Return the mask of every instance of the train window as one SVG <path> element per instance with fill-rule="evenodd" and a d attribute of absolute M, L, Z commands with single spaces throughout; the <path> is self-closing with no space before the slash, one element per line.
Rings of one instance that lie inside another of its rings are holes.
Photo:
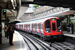
<path fill-rule="evenodd" d="M 26 25 L 26 30 L 27 28 L 27 23 Z"/>
<path fill-rule="evenodd" d="M 33 23 L 33 28 L 35 28 L 35 25 Z"/>
<path fill-rule="evenodd" d="M 39 26 L 37 25 L 39 24 L 36 24 L 36 28 L 37 30 Z"/>
<path fill-rule="evenodd" d="M 32 23 L 32 27 L 33 29 L 33 25 Z"/>
<path fill-rule="evenodd" d="M 27 27 L 28 29 L 28 25 L 27 23 Z"/>
<path fill-rule="evenodd" d="M 41 23 L 41 29 L 43 29 L 43 23 Z"/>
<path fill-rule="evenodd" d="M 37 24 L 37 29 L 39 29 L 39 24 Z"/>
<path fill-rule="evenodd" d="M 62 23 L 61 25 L 61 20 L 57 19 L 57 32 L 60 32 L 62 28 L 61 27 Z"/>
<path fill-rule="evenodd" d="M 29 28 L 29 23 L 28 25 L 28 30 Z"/>
<path fill-rule="evenodd" d="M 26 25 L 25 25 L 26 26 Z M 26 27 L 27 28 L 27 27 Z"/>
<path fill-rule="evenodd" d="M 25 24 L 24 27 L 25 29 Z"/>
<path fill-rule="evenodd" d="M 45 28 L 46 32 L 50 33 L 51 31 L 50 20 L 46 20 L 48 21 L 45 21 Z"/>
<path fill-rule="evenodd" d="M 20 28 L 20 25 L 19 26 Z"/>
<path fill-rule="evenodd" d="M 29 30 L 30 28 L 30 23 L 29 25 Z"/>
<path fill-rule="evenodd" d="M 53 32 L 54 31 L 56 30 L 55 25 L 55 23 L 52 23 Z"/>
<path fill-rule="evenodd" d="M 29 25 L 28 23 L 28 27 L 29 29 Z"/>
<path fill-rule="evenodd" d="M 22 24 L 21 27 L 22 29 Z"/>
<path fill-rule="evenodd" d="M 26 30 L 26 26 L 25 24 L 25 28 Z"/>

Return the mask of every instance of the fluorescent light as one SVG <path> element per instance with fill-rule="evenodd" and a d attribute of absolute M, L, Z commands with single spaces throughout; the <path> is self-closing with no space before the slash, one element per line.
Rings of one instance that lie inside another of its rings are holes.
<path fill-rule="evenodd" d="M 10 1 L 13 2 L 13 0 Z"/>

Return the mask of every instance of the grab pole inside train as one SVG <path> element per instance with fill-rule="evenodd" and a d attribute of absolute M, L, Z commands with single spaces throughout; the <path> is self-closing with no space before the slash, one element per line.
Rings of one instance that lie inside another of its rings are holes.
<path fill-rule="evenodd" d="M 2 31 L 1 20 L 1 6 L 0 8 L 0 44 L 2 44 Z"/>

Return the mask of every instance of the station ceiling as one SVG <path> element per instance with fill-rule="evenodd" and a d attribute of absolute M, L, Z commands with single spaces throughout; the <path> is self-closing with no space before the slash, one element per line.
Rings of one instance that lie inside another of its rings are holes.
<path fill-rule="evenodd" d="M 75 0 L 33 0 L 33 3 L 32 0 L 30 1 L 32 2 L 27 2 L 24 0 L 22 0 L 22 4 L 26 4 L 31 3 L 35 4 L 46 5 L 55 7 L 59 7 L 70 8 L 75 9 Z"/>
<path fill-rule="evenodd" d="M 12 5 L 11 0 L 6 0 L 8 1 L 4 0 L 0 0 L 0 7 L 3 9 L 12 9 L 13 8 Z"/>
<path fill-rule="evenodd" d="M 0 8 L 2 11 L 1 15 L 2 13 L 1 18 L 2 16 L 2 21 L 5 21 L 5 16 L 3 14 L 3 10 L 6 10 L 7 14 L 6 12 L 6 15 L 9 16 L 12 16 L 12 12 L 14 15 L 14 11 L 17 11 L 18 13 L 19 7 L 19 0 L 16 0 L 15 4 L 16 2 L 16 6 L 14 10 L 13 7 L 14 3 L 11 2 L 11 0 L 0 0 Z M 13 19 L 10 17 L 9 18 L 9 20 Z M 14 16 L 13 18 L 14 19 Z"/>
<path fill-rule="evenodd" d="M 73 10 L 75 10 L 75 0 L 14 0 L 12 1 L 16 1 L 16 9 L 15 9 L 17 12 L 18 14 L 19 7 L 20 5 L 19 6 L 20 2 L 22 7 L 22 4 L 24 6 L 26 4 L 32 4 L 45 5 L 55 7 L 60 7 L 69 8 Z M 0 8 L 4 9 L 8 9 L 9 10 L 10 8 L 10 12 L 12 8 L 13 10 L 13 5 L 11 1 L 12 0 L 0 0 Z"/>

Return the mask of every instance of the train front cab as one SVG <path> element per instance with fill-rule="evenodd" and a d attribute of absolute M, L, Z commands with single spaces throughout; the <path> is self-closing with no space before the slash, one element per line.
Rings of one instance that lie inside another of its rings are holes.
<path fill-rule="evenodd" d="M 43 24 L 44 35 L 46 35 L 42 37 L 45 37 L 42 39 L 46 40 L 45 39 L 47 40 L 54 39 L 62 39 L 63 36 L 62 31 L 63 31 L 62 26 L 61 20 L 58 18 L 52 18 L 47 20 L 43 23 L 44 25 Z"/>

